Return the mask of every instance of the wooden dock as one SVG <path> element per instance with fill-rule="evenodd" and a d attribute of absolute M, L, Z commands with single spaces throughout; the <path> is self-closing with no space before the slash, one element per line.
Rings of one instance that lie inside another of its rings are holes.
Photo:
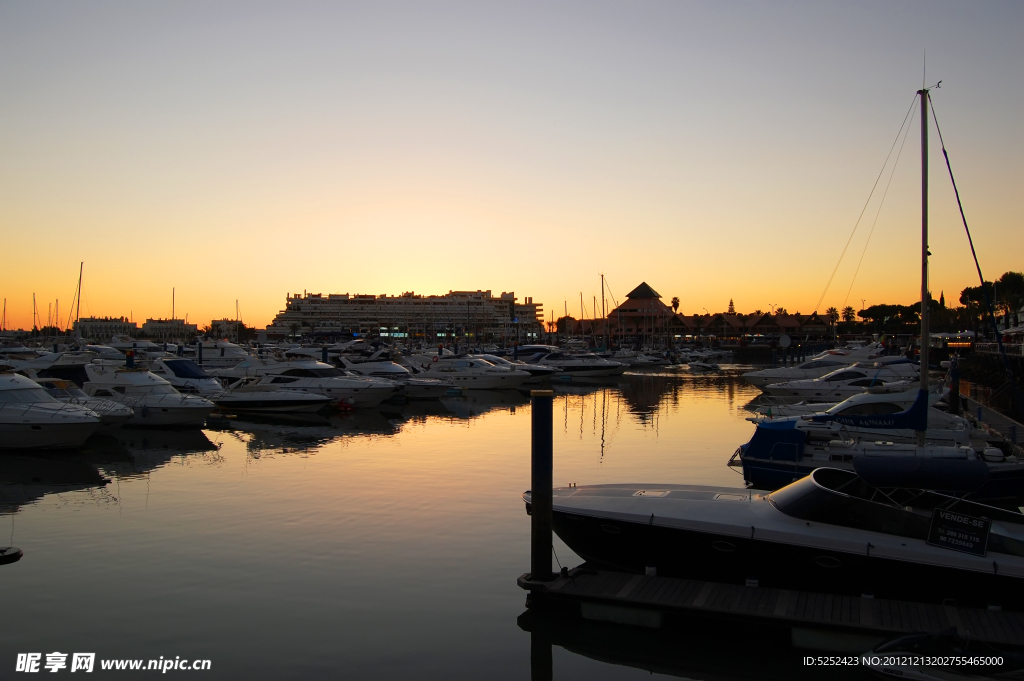
<path fill-rule="evenodd" d="M 1024 647 L 1024 613 L 851 596 L 846 596 L 606 571 L 597 571 L 581 566 L 549 582 L 534 582 L 525 574 L 518 581 L 520 587 L 549 599 L 579 603 L 584 617 L 640 626 L 659 627 L 665 614 L 706 615 L 759 620 L 763 622 L 817 630 L 822 629 L 892 638 L 911 633 L 936 634 L 954 629 L 960 637 L 1000 646 Z"/>

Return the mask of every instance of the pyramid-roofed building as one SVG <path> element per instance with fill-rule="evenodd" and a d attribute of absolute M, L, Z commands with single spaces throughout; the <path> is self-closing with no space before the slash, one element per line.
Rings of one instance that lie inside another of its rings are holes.
<path fill-rule="evenodd" d="M 609 313 L 607 318 L 609 327 L 613 328 L 615 333 L 623 333 L 629 336 L 659 334 L 669 331 L 687 333 L 687 328 L 681 317 L 674 312 L 671 307 L 661 300 L 661 295 L 645 282 L 641 284 L 627 294 L 625 301 Z"/>
<path fill-rule="evenodd" d="M 645 282 L 643 282 L 633 290 L 627 294 L 626 299 L 659 299 L 663 297 Z"/>

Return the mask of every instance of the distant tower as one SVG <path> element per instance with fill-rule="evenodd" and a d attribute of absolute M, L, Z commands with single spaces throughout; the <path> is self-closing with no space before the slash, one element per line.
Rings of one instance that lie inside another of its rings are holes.
<path fill-rule="evenodd" d="M 940 291 L 940 297 L 939 304 L 941 308 L 945 308 L 944 294 L 943 290 L 941 293 Z"/>
<path fill-rule="evenodd" d="M 735 314 L 735 309 L 733 299 L 730 299 L 728 307 L 728 312 L 726 313 L 731 315 Z"/>

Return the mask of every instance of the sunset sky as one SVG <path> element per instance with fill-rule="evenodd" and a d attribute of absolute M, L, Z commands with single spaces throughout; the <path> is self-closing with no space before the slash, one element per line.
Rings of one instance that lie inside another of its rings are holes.
<path fill-rule="evenodd" d="M 199 323 L 234 315 L 237 298 L 244 321 L 263 327 L 283 307 L 286 292 L 429 293 L 480 288 L 532 297 L 559 314 L 598 294 L 601 271 L 618 299 L 644 279 L 667 298 L 680 296 L 682 313 L 724 310 L 732 297 L 741 312 L 782 304 L 791 312 L 813 312 L 922 79 L 922 57 L 927 50 L 927 84 L 943 80 L 933 97 L 986 276 L 1024 268 L 1021 200 L 1024 195 L 1024 2 L 1002 2 L 276 2 L 203 2 L 0 2 L 0 296 L 7 298 L 7 327 L 31 327 L 33 291 L 42 316 L 55 298 L 67 311 L 84 260 L 83 316 L 169 317 L 175 287 L 178 315 Z M 889 174 L 885 175 L 821 307 L 917 301 L 919 297 L 920 133 L 916 117 L 856 281 L 850 286 Z M 933 129 L 932 142 L 932 289 L 953 299 L 977 277 Z"/>

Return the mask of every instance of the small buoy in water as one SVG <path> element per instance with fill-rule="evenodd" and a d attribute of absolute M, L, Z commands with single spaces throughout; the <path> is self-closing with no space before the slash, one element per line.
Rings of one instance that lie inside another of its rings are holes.
<path fill-rule="evenodd" d="M 0 565 L 17 562 L 19 560 L 23 557 L 23 551 L 17 547 L 9 546 L 11 547 L 0 547 Z"/>

